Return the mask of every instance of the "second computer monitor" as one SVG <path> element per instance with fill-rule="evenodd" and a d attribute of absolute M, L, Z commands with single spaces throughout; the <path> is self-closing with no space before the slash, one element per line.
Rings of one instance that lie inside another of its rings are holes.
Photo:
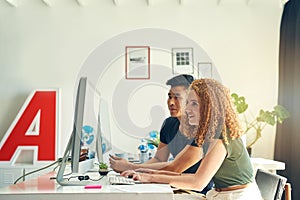
<path fill-rule="evenodd" d="M 103 98 L 100 98 L 99 103 L 99 107 L 97 119 L 98 120 L 97 127 L 97 133 L 96 154 L 99 162 L 104 162 L 104 160 L 103 155 L 112 149 L 111 138 L 110 120 L 108 104 L 107 103 Z"/>

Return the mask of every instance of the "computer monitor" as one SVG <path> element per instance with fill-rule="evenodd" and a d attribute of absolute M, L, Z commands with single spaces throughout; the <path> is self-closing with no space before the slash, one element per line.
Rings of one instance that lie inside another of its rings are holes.
<path fill-rule="evenodd" d="M 72 133 L 69 140 L 63 156 L 59 170 L 57 174 L 56 180 L 59 184 L 64 186 L 71 185 L 82 185 L 89 184 L 86 182 L 74 181 L 69 179 L 64 175 L 66 166 L 70 159 L 71 163 L 71 172 L 67 175 L 71 176 L 83 174 L 89 170 L 94 168 L 94 159 L 96 154 L 100 163 L 103 161 L 103 154 L 107 152 L 111 149 L 111 140 L 108 109 L 106 101 L 99 96 L 99 94 L 97 98 L 93 94 L 97 94 L 94 88 L 89 85 L 86 77 L 81 77 L 79 81 L 76 95 L 73 128 Z M 96 131 L 94 131 L 90 141 L 96 145 L 91 145 L 88 150 L 90 152 L 95 152 L 95 154 L 91 153 L 89 153 L 86 159 L 81 159 L 82 151 L 86 148 L 85 143 L 89 144 L 86 140 L 85 131 L 90 132 L 94 129 L 92 128 L 95 127 Z M 99 99 L 97 117 L 95 117 L 94 110 L 93 101 L 94 99 Z M 90 127 L 87 129 L 85 128 Z"/>
<path fill-rule="evenodd" d="M 109 120 L 110 120 L 107 102 L 102 98 L 100 98 L 99 103 L 99 107 L 97 121 L 98 121 L 97 125 L 97 135 L 96 152 L 98 160 L 99 163 L 104 161 L 103 155 L 108 152 L 112 149 L 111 138 L 111 133 Z"/>
<path fill-rule="evenodd" d="M 71 153 L 71 161 L 72 173 L 78 173 L 79 171 L 79 163 L 81 151 L 81 139 L 83 124 L 84 110 L 85 104 L 87 77 L 82 77 L 79 81 L 76 98 L 75 107 L 74 120 L 73 125 L 73 129 L 71 139 L 73 141 Z"/>

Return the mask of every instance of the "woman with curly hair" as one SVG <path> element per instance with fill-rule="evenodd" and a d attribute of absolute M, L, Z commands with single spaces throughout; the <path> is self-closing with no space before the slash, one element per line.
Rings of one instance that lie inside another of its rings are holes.
<path fill-rule="evenodd" d="M 135 171 L 129 170 L 122 173 L 123 176 L 127 176 L 132 175 L 134 179 L 142 182 L 163 183 L 167 183 L 174 187 L 184 189 L 201 190 L 208 184 L 211 179 L 214 181 L 215 187 L 207 193 L 206 198 L 210 200 L 215 199 L 250 200 L 262 199 L 254 178 L 253 168 L 249 156 L 241 139 L 242 132 L 237 115 L 232 104 L 229 90 L 217 81 L 212 79 L 200 79 L 194 81 L 190 86 L 185 108 L 182 118 L 180 130 L 189 137 L 194 138 L 197 143 L 203 150 L 203 157 L 200 166 L 195 174 L 182 174 L 166 171 L 143 169 L 139 169 Z"/>

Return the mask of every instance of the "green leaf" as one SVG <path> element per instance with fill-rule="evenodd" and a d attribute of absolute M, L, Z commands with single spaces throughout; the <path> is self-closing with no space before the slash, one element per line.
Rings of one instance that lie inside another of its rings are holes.
<path fill-rule="evenodd" d="M 257 121 L 260 122 L 264 122 L 268 124 L 273 126 L 273 124 L 274 126 L 276 122 L 275 117 L 272 112 L 268 111 L 260 110 L 259 115 L 257 118 Z"/>
<path fill-rule="evenodd" d="M 232 101 L 236 109 L 237 113 L 242 114 L 244 115 L 245 131 L 245 133 L 252 132 L 251 130 L 255 130 L 256 135 L 255 139 L 248 144 L 247 143 L 247 147 L 251 147 L 262 135 L 262 132 L 266 124 L 273 126 L 278 122 L 281 123 L 290 116 L 290 114 L 288 110 L 282 106 L 281 105 L 277 105 L 270 111 L 266 111 L 262 109 L 259 111 L 259 115 L 255 118 L 249 121 L 248 120 L 244 112 L 248 109 L 248 105 L 246 102 L 245 97 L 239 95 L 235 93 L 231 93 Z"/>
<path fill-rule="evenodd" d="M 280 105 L 278 105 L 274 107 L 274 112 L 276 113 L 275 115 L 277 116 L 277 120 L 280 124 L 281 123 L 286 119 L 290 117 L 290 114 L 288 110 L 284 107 Z"/>
<path fill-rule="evenodd" d="M 236 93 L 232 93 L 234 94 L 231 94 L 231 96 L 233 100 L 233 104 L 235 105 L 236 109 L 239 114 L 243 113 L 247 110 L 248 106 L 248 105 L 245 100 L 245 97 L 241 96 L 239 97 Z"/>
<path fill-rule="evenodd" d="M 99 165 L 99 169 L 108 169 L 108 165 L 106 163 L 102 162 L 100 162 Z"/>

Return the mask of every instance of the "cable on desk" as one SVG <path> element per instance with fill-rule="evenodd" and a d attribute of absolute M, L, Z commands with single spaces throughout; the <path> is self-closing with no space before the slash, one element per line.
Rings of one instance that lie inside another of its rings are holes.
<path fill-rule="evenodd" d="M 17 179 L 15 180 L 14 184 L 15 184 L 21 179 L 29 175 L 37 172 L 48 168 L 56 164 L 61 162 L 62 160 L 62 158 L 59 158 L 58 160 L 46 166 L 33 171 L 27 173 L 21 176 Z"/>
<path fill-rule="evenodd" d="M 97 179 L 93 179 L 91 178 L 87 175 L 80 175 L 76 176 L 72 176 L 68 178 L 68 181 L 73 178 L 78 178 L 79 181 L 86 180 L 97 181 L 101 180 L 104 176 L 101 176 Z"/>

